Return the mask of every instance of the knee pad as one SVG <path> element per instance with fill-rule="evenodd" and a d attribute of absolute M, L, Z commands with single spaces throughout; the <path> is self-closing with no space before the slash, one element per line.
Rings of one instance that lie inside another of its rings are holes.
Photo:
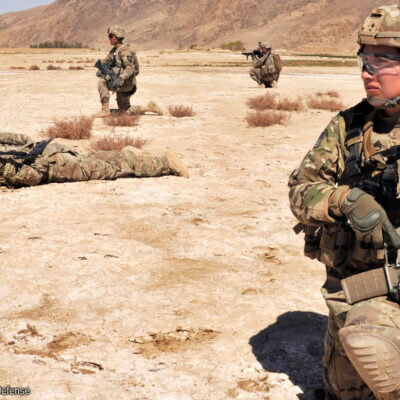
<path fill-rule="evenodd" d="M 370 327 L 367 325 L 360 326 L 354 325 L 342 328 L 339 332 L 339 337 L 347 355 L 357 372 L 373 392 L 384 395 L 390 395 L 386 398 L 396 399 L 400 399 L 400 350 L 391 340 L 383 336 L 379 335 L 379 327 Z M 367 328 L 371 328 L 373 332 L 369 332 Z"/>

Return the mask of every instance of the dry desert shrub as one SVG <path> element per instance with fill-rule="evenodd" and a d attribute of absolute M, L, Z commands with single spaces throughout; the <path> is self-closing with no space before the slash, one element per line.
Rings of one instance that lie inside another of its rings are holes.
<path fill-rule="evenodd" d="M 137 137 L 123 136 L 118 137 L 102 137 L 93 142 L 91 145 L 92 150 L 96 151 L 101 150 L 109 151 L 110 150 L 120 150 L 127 146 L 131 146 L 135 147 L 139 149 L 143 147 L 149 140 L 143 138 Z"/>
<path fill-rule="evenodd" d="M 276 99 L 276 94 L 268 93 L 264 94 L 266 95 L 259 96 L 252 98 L 248 99 L 247 102 L 246 102 L 249 108 L 261 111 L 262 110 L 272 109 L 275 108 L 277 102 Z"/>
<path fill-rule="evenodd" d="M 106 125 L 111 126 L 133 127 L 138 125 L 141 115 L 137 114 L 139 115 L 109 115 L 111 116 L 105 118 L 104 120 Z"/>
<path fill-rule="evenodd" d="M 70 120 L 63 120 L 55 121 L 53 125 L 48 128 L 44 133 L 48 138 L 62 138 L 74 140 L 85 139 L 90 138 L 93 122 L 93 117 L 80 116 Z"/>
<path fill-rule="evenodd" d="M 276 94 L 266 93 L 266 94 L 252 98 L 247 100 L 247 105 L 252 109 L 260 111 L 273 109 L 277 110 L 288 111 L 303 111 L 305 107 L 304 106 L 303 100 L 299 97 L 295 100 L 287 98 L 279 99 Z"/>
<path fill-rule="evenodd" d="M 54 62 L 59 63 L 63 63 L 66 61 L 64 60 L 57 60 Z"/>
<path fill-rule="evenodd" d="M 316 96 L 327 96 L 335 98 L 340 98 L 340 96 L 338 92 L 334 90 L 330 90 L 328 91 L 322 92 L 320 91 L 316 93 Z"/>
<path fill-rule="evenodd" d="M 338 111 L 344 109 L 344 104 L 339 100 L 333 98 L 327 97 L 313 97 L 309 96 L 307 100 L 307 105 L 309 108 L 333 111 Z"/>
<path fill-rule="evenodd" d="M 51 65 L 53 64 L 51 64 L 47 66 L 47 70 L 60 70 L 61 68 L 62 67 Z"/>
<path fill-rule="evenodd" d="M 67 69 L 72 70 L 84 70 L 84 67 L 80 66 L 69 66 L 69 68 Z"/>
<path fill-rule="evenodd" d="M 26 69 L 25 67 L 17 66 L 11 66 L 10 69 L 13 70 L 22 70 Z"/>
<path fill-rule="evenodd" d="M 255 111 L 248 114 L 246 118 L 247 122 L 250 127 L 264 127 L 273 125 L 278 124 L 285 124 L 289 119 L 289 115 L 284 112 L 280 111 L 272 111 L 266 110 L 268 111 Z"/>
<path fill-rule="evenodd" d="M 305 107 L 303 101 L 301 97 L 298 97 L 298 98 L 294 100 L 294 99 L 285 98 L 281 99 L 278 101 L 276 109 L 278 110 L 287 111 L 304 111 Z"/>
<path fill-rule="evenodd" d="M 176 117 L 180 118 L 185 117 L 190 117 L 195 115 L 195 113 L 192 107 L 188 106 L 180 105 L 172 105 L 168 107 L 168 111 L 170 115 Z"/>
<path fill-rule="evenodd" d="M 29 68 L 29 70 L 40 70 L 40 67 L 37 65 L 31 65 Z"/>

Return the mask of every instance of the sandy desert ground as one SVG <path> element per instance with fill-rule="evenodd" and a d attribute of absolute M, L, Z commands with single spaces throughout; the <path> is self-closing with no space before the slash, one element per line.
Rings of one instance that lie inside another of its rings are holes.
<path fill-rule="evenodd" d="M 321 385 L 323 334 L 327 318 L 319 289 L 324 280 L 324 266 L 302 257 L 302 238 L 291 231 L 296 222 L 288 207 L 287 179 L 335 112 L 313 110 L 291 113 L 289 123 L 265 128 L 249 128 L 246 122 L 247 98 L 265 93 L 249 78 L 244 56 L 226 52 L 186 52 L 158 51 L 139 53 L 142 68 L 138 80 L 138 91 L 131 102 L 143 105 L 152 99 L 165 109 L 172 104 L 191 105 L 197 114 L 193 117 L 179 119 L 168 116 L 143 116 L 137 128 L 109 128 L 96 119 L 93 136 L 127 134 L 152 140 L 144 149 L 157 154 L 173 148 L 189 166 L 191 179 L 172 177 L 58 184 L 15 190 L 4 188 L 0 192 L 3 216 L 0 231 L 0 385 L 31 387 L 31 400 L 199 400 L 312 399 L 313 388 Z M 68 63 L 98 58 L 101 53 L 86 51 L 34 51 L 4 50 L 0 52 L 1 130 L 43 137 L 41 131 L 57 119 L 91 114 L 99 110 L 95 70 L 88 61 L 84 71 L 68 71 Z M 355 104 L 364 94 L 356 68 L 285 68 L 277 89 L 269 89 L 285 97 L 307 96 L 321 90 L 338 90 L 346 107 Z M 65 60 L 60 71 L 45 71 L 48 61 Z M 41 71 L 10 70 L 11 66 L 27 66 L 39 64 Z M 84 152 L 90 147 L 88 141 L 71 143 Z"/>

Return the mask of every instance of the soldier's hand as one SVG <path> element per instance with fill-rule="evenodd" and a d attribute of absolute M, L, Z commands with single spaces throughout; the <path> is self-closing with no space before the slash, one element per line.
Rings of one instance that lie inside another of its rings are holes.
<path fill-rule="evenodd" d="M 97 77 L 101 77 L 102 75 L 101 71 L 99 70 L 97 70 L 96 75 Z"/>
<path fill-rule="evenodd" d="M 346 217 L 347 217 L 351 227 L 355 233 L 358 240 L 368 245 L 372 245 L 375 249 L 384 249 L 383 236 L 383 230 L 389 221 L 386 213 L 379 203 L 377 203 L 373 197 L 358 188 L 353 188 L 345 198 L 340 207 L 340 209 Z"/>
<path fill-rule="evenodd" d="M 121 77 L 119 77 L 115 79 L 113 83 L 113 86 L 114 88 L 118 88 L 122 86 L 123 85 L 123 81 Z"/>

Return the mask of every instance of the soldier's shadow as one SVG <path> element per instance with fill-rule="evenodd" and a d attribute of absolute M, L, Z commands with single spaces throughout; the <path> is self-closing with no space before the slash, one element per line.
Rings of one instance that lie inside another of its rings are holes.
<path fill-rule="evenodd" d="M 304 392 L 297 397 L 302 400 L 310 400 L 314 399 L 314 389 L 318 387 L 323 387 L 322 374 L 323 338 L 327 323 L 327 317 L 318 313 L 294 311 L 285 313 L 279 316 L 276 322 L 258 333 L 258 334 L 250 338 L 249 342 L 252 347 L 253 353 L 266 371 L 287 374 L 292 383 L 300 388 Z"/>

